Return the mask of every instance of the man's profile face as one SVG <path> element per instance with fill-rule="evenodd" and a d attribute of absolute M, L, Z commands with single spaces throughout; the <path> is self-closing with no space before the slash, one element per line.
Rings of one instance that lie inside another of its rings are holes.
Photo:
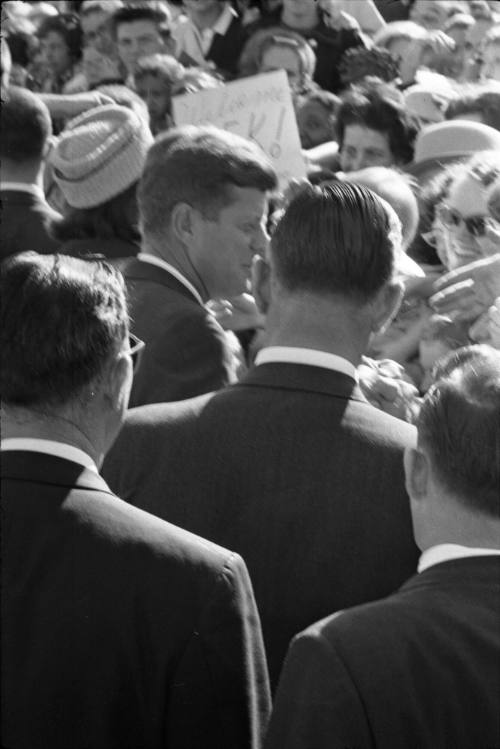
<path fill-rule="evenodd" d="M 255 188 L 243 188 L 232 186 L 229 189 L 233 198 L 232 202 L 221 209 L 217 218 L 213 221 L 202 217 L 199 211 L 193 249 L 196 257 L 196 265 L 212 298 L 228 298 L 246 292 L 251 273 L 252 260 L 255 254 L 265 253 L 268 239 L 266 228 L 268 205 L 267 194 Z"/>
<path fill-rule="evenodd" d="M 390 148 L 387 134 L 358 124 L 346 125 L 340 157 L 342 171 L 354 171 L 372 166 L 390 166 L 396 163 L 396 159 Z"/>
<path fill-rule="evenodd" d="M 156 24 L 151 20 L 144 19 L 120 24 L 117 29 L 117 44 L 120 57 L 130 75 L 132 73 L 139 58 L 164 51 L 164 47 L 163 40 Z"/>

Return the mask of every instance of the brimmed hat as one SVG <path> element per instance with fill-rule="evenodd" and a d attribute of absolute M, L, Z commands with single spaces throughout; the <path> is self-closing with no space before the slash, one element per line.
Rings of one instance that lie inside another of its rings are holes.
<path fill-rule="evenodd" d="M 425 84 L 415 84 L 404 91 L 404 97 L 406 106 L 411 114 L 421 119 L 430 123 L 436 123 L 444 120 L 444 110 L 453 97 L 454 94 L 451 86 L 446 87 L 446 85 L 441 86 Z"/>
<path fill-rule="evenodd" d="M 466 159 L 476 153 L 485 150 L 495 150 L 500 149 L 500 131 L 482 123 L 463 120 L 455 120 L 437 123 L 426 127 L 417 135 L 413 162 L 405 167 L 405 171 L 415 177 L 421 182 L 432 178 L 445 165 Z"/>
<path fill-rule="evenodd" d="M 101 205 L 125 190 L 140 178 L 153 137 L 146 122 L 132 110 L 115 105 L 105 105 L 91 110 L 70 121 L 60 137 L 50 159 L 56 182 L 60 187 L 67 202 L 72 207 L 85 209 Z"/>

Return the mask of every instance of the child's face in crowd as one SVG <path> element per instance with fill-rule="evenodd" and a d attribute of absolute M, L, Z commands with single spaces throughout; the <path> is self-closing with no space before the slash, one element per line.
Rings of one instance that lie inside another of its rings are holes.
<path fill-rule="evenodd" d="M 168 88 L 165 82 L 155 75 L 150 74 L 143 76 L 136 81 L 136 89 L 138 94 L 144 101 L 147 105 L 150 117 L 152 121 L 157 121 L 165 117 L 170 108 L 171 98 Z"/>
<path fill-rule="evenodd" d="M 296 115 L 302 147 L 308 149 L 335 139 L 335 118 L 320 102 L 314 101 L 306 101 L 297 111 Z"/>

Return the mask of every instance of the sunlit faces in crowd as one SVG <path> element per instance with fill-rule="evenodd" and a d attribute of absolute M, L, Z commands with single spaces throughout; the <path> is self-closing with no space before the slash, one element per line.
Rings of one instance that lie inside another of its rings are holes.
<path fill-rule="evenodd" d="M 491 79 L 500 81 L 500 26 L 498 26 L 487 38 L 482 54 L 483 65 L 481 73 L 483 79 Z"/>
<path fill-rule="evenodd" d="M 47 35 L 42 38 L 40 48 L 42 61 L 50 70 L 56 76 L 62 75 L 65 71 L 71 68 L 73 62 L 70 50 L 63 36 L 55 31 L 50 31 Z"/>
<path fill-rule="evenodd" d="M 442 30 L 447 18 L 448 12 L 451 4 L 445 0 L 415 0 L 410 12 L 410 16 L 411 20 L 429 30 L 436 29 Z"/>
<path fill-rule="evenodd" d="M 152 132 L 155 134 L 172 124 L 170 120 L 171 110 L 172 87 L 181 80 L 184 70 L 183 66 L 174 58 L 168 55 L 158 54 L 141 58 L 135 69 L 134 76 L 134 83 L 137 93 L 147 105 L 149 114 Z"/>
<path fill-rule="evenodd" d="M 293 90 L 297 90 L 312 83 L 316 60 L 314 52 L 306 40 L 302 39 L 299 35 L 292 32 L 283 31 L 283 33 L 273 34 L 264 40 L 260 53 L 259 72 L 263 73 L 280 70 L 284 70 L 287 74 L 290 86 Z"/>
<path fill-rule="evenodd" d="M 489 189 L 475 171 L 467 171 L 458 175 L 451 184 L 446 199 L 437 207 L 434 231 L 437 227 L 441 231 L 443 239 L 442 251 L 444 255 L 441 259 L 446 267 L 451 270 L 498 252 L 498 230 L 500 226 L 490 214 L 488 208 Z"/>
<path fill-rule="evenodd" d="M 335 140 L 336 136 L 336 111 L 340 103 L 338 97 L 328 92 L 320 91 L 305 96 L 296 103 L 296 118 L 302 147 L 307 149 L 312 148 L 323 143 Z"/>
<path fill-rule="evenodd" d="M 170 89 L 161 78 L 151 73 L 143 75 L 135 80 L 135 87 L 138 94 L 144 101 L 147 105 L 151 123 L 158 122 L 168 114 L 170 114 L 171 100 L 171 96 Z"/>
<path fill-rule="evenodd" d="M 168 53 L 169 49 L 165 44 L 159 24 L 152 19 L 144 18 L 132 20 L 125 22 L 120 22 L 116 27 L 116 38 L 119 55 L 129 74 L 133 74 L 136 64 L 140 58 L 158 53 Z"/>
<path fill-rule="evenodd" d="M 357 124 L 346 125 L 340 156 L 340 163 L 343 171 L 355 171 L 372 166 L 390 166 L 396 163 L 396 159 L 390 148 L 388 134 Z"/>

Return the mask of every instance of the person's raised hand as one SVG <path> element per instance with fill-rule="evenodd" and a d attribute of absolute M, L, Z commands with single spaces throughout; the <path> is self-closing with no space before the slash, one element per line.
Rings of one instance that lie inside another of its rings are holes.
<path fill-rule="evenodd" d="M 435 292 L 429 301 L 432 308 L 439 314 L 447 314 L 458 320 L 472 321 L 476 319 L 486 311 L 500 294 L 500 250 L 497 254 L 474 262 L 446 274 L 434 283 Z"/>
<path fill-rule="evenodd" d="M 225 330 L 238 331 L 247 330 L 255 328 L 263 328 L 265 323 L 265 318 L 259 311 L 253 296 L 247 293 L 245 293 L 227 300 L 213 300 L 209 303 L 209 307 L 219 323 Z"/>

